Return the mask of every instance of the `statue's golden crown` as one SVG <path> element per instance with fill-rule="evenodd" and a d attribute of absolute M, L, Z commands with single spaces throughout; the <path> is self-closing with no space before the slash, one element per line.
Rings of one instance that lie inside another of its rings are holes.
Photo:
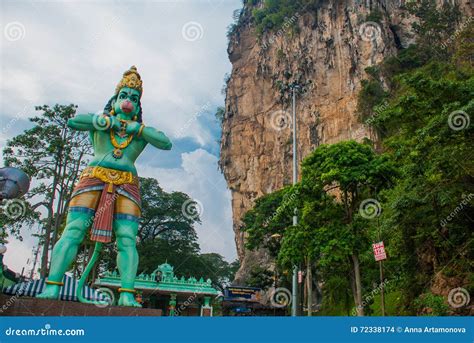
<path fill-rule="evenodd" d="M 138 74 L 137 69 L 135 66 L 131 66 L 129 70 L 125 71 L 121 80 L 116 87 L 115 92 L 117 95 L 121 88 L 126 87 L 138 90 L 140 93 L 140 97 L 143 92 L 143 89 L 141 77 L 139 73 Z"/>

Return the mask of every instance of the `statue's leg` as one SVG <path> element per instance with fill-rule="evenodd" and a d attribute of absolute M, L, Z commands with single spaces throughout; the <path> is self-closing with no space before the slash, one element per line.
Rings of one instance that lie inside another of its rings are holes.
<path fill-rule="evenodd" d="M 52 254 L 51 263 L 48 279 L 50 281 L 61 282 L 64 274 L 75 258 L 77 254 L 79 246 L 83 239 L 87 230 L 91 226 L 93 213 L 70 212 L 68 215 L 65 230 L 58 242 L 54 246 Z M 47 284 L 43 292 L 36 296 L 40 298 L 53 299 L 57 299 L 59 295 L 60 285 L 55 285 Z"/>
<path fill-rule="evenodd" d="M 53 249 L 48 280 L 55 282 L 61 282 L 64 274 L 75 258 L 80 244 L 84 238 L 86 232 L 92 226 L 94 213 L 100 196 L 100 191 L 96 190 L 82 193 L 73 197 L 70 202 L 69 207 L 69 212 L 67 218 L 65 230 L 60 239 L 55 245 Z M 36 297 L 40 298 L 53 299 L 57 299 L 59 295 L 60 285 L 47 284 L 43 292 Z"/>
<path fill-rule="evenodd" d="M 116 212 L 114 222 L 114 229 L 118 247 L 117 262 L 118 269 L 121 277 L 121 288 L 125 290 L 134 290 L 134 286 L 137 270 L 139 258 L 136 246 L 136 238 L 138 230 L 138 220 L 140 213 L 137 205 L 127 198 L 120 196 L 116 202 Z M 122 291 L 117 305 L 124 306 L 142 307 L 139 303 L 135 301 L 135 294 L 131 292 Z"/>
<path fill-rule="evenodd" d="M 133 221 L 121 219 L 116 219 L 114 222 L 118 251 L 117 258 L 117 264 L 121 279 L 121 288 L 126 289 L 133 290 L 139 259 L 136 247 L 136 237 L 138 229 L 138 223 Z M 135 306 L 140 307 L 141 305 L 135 301 L 134 293 L 126 292 L 121 292 L 118 305 L 125 306 Z"/>

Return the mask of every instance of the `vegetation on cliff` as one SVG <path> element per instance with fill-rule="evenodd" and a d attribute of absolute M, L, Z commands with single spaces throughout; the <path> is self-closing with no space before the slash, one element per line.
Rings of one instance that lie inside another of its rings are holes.
<path fill-rule="evenodd" d="M 380 288 L 379 271 L 373 257 L 371 243 L 383 240 L 389 257 L 385 262 L 384 285 L 387 291 L 387 313 L 391 315 L 412 314 L 469 314 L 469 307 L 456 308 L 449 305 L 447 291 L 463 286 L 470 295 L 474 292 L 473 256 L 474 188 L 472 148 L 474 144 L 473 126 L 470 121 L 474 113 L 474 32 L 472 21 L 456 26 L 457 8 L 448 6 L 437 13 L 432 1 L 421 1 L 409 8 L 419 19 L 415 26 L 419 39 L 416 45 L 400 51 L 397 57 L 389 57 L 381 64 L 367 70 L 370 79 L 363 83 L 358 110 L 362 121 L 379 132 L 382 154 L 375 155 L 370 143 L 343 142 L 329 146 L 320 146 L 304 160 L 302 181 L 298 185 L 262 197 L 245 217 L 243 230 L 248 233 L 248 247 L 266 246 L 277 261 L 277 286 L 289 286 L 289 277 L 284 275 L 295 264 L 303 269 L 311 263 L 314 278 L 322 284 L 323 298 L 321 314 L 361 314 L 361 305 L 365 314 L 380 314 L 374 305 Z M 294 206 L 298 208 L 299 222 L 296 227 L 290 224 Z M 360 291 L 356 284 L 360 272 Z"/>

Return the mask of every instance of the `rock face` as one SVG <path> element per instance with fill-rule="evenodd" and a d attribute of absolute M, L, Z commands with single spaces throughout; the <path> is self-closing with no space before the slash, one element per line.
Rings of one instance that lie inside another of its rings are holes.
<path fill-rule="evenodd" d="M 297 151 L 298 163 L 319 145 L 353 139 L 360 141 L 366 137 L 376 141 L 373 131 L 359 122 L 356 112 L 358 94 L 362 80 L 367 78 L 365 68 L 380 62 L 387 56 L 395 54 L 400 47 L 407 45 L 414 39 L 409 30 L 412 19 L 402 10 L 403 0 L 347 0 L 343 1 L 319 1 L 318 7 L 310 12 L 305 8 L 298 10 L 292 17 L 287 19 L 279 31 L 266 33 L 259 38 L 252 23 L 251 10 L 262 5 L 245 4 L 238 25 L 229 43 L 228 54 L 233 66 L 232 73 L 227 85 L 225 112 L 223 123 L 220 164 L 232 194 L 233 219 L 236 244 L 241 267 L 236 277 L 235 283 L 244 283 L 254 265 L 271 267 L 271 260 L 264 250 L 251 252 L 244 248 L 245 234 L 240 230 L 242 215 L 251 208 L 256 198 L 292 183 L 291 95 L 287 92 L 280 92 L 281 84 L 296 82 L 305 85 L 305 94 L 297 94 Z M 299 32 L 295 33 L 291 28 L 292 23 L 298 23 Z M 378 12 L 377 22 L 369 20 L 374 12 Z"/>

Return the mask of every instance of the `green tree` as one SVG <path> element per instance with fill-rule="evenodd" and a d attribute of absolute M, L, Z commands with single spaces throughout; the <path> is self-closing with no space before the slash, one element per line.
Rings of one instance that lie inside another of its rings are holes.
<path fill-rule="evenodd" d="M 212 282 L 212 284 L 220 290 L 223 291 L 226 286 L 230 285 L 239 267 L 239 261 L 237 260 L 231 263 L 227 262 L 220 254 L 214 253 L 204 253 L 199 256 L 199 260 L 201 263 L 200 269 L 198 275 L 204 277 L 205 279 L 209 278 Z"/>
<path fill-rule="evenodd" d="M 158 237 L 170 240 L 178 240 L 182 239 L 195 240 L 197 239 L 196 233 L 193 225 L 201 223 L 199 216 L 188 215 L 183 209 L 183 204 L 192 200 L 188 195 L 181 192 L 174 192 L 168 193 L 163 190 L 156 179 L 152 178 L 140 178 L 140 187 L 142 199 L 142 214 L 138 233 L 139 241 L 152 240 Z"/>
<path fill-rule="evenodd" d="M 274 273 L 271 271 L 261 266 L 256 265 L 258 266 L 254 266 L 250 271 L 250 274 L 247 283 L 248 286 L 253 287 L 260 288 L 265 290 L 269 288 L 273 283 L 273 277 Z"/>
<path fill-rule="evenodd" d="M 472 199 L 473 189 L 473 164 L 471 154 L 473 143 L 473 130 L 471 120 L 473 113 L 473 63 L 472 22 L 468 20 L 454 31 L 458 19 L 457 8 L 447 5 L 443 8 L 437 8 L 431 0 L 411 4 L 411 12 L 420 19 L 414 27 L 419 36 L 417 45 L 401 51 L 396 58 L 386 58 L 378 68 L 382 70 L 389 86 L 385 104 L 371 109 L 377 114 L 370 122 L 381 134 L 384 150 L 389 154 L 400 168 L 400 176 L 394 188 L 383 193 L 386 200 L 382 205 L 385 210 L 380 217 L 382 234 L 386 236 L 390 258 L 387 262 L 399 270 L 398 286 L 403 297 L 401 310 L 406 313 L 424 313 L 423 306 L 429 306 L 434 313 L 441 297 L 431 294 L 430 286 L 435 278 L 450 278 L 460 280 L 458 285 L 472 290 L 468 280 L 472 279 L 472 268 L 467 261 L 472 260 L 472 224 L 474 216 Z"/>
<path fill-rule="evenodd" d="M 30 224 L 32 218 L 40 217 L 38 210 L 43 206 L 46 210 L 46 216 L 41 218 L 43 229 L 42 241 L 43 249 L 41 261 L 41 275 L 45 276 L 47 272 L 49 249 L 57 239 L 60 228 L 65 219 L 67 206 L 75 183 L 81 170 L 87 165 L 87 160 L 92 151 L 87 134 L 72 132 L 67 126 L 67 121 L 75 115 L 77 105 L 61 105 L 57 104 L 52 107 L 46 105 L 35 108 L 40 114 L 29 119 L 35 125 L 30 129 L 8 141 L 3 151 L 5 165 L 17 167 L 25 171 L 34 181 L 36 186 L 29 191 L 26 197 L 29 203 L 27 207 L 28 211 L 26 216 L 18 218 L 16 222 L 11 225 L 13 229 L 25 224 Z"/>
<path fill-rule="evenodd" d="M 238 269 L 238 262 L 229 263 L 220 255 L 216 253 L 200 253 L 200 248 L 197 240 L 197 236 L 194 226 L 200 223 L 199 215 L 189 215 L 183 209 L 183 205 L 192 200 L 189 196 L 181 192 L 173 192 L 169 193 L 163 190 L 156 179 L 150 178 L 140 178 L 140 188 L 142 199 L 142 214 L 139 225 L 137 249 L 140 257 L 139 266 L 139 272 L 151 273 L 158 265 L 167 262 L 174 266 L 175 275 L 202 277 L 211 280 L 214 286 L 222 290 L 226 285 L 230 283 Z M 114 245 L 109 245 L 103 255 L 104 259 L 100 267 L 100 271 L 115 269 L 116 251 Z"/>
<path fill-rule="evenodd" d="M 460 69 L 453 63 L 442 63 L 434 62 L 416 70 L 398 76 L 398 87 L 392 91 L 393 95 L 390 104 L 377 118 L 375 125 L 383 128 L 385 132 L 383 143 L 386 150 L 391 153 L 397 164 L 401 166 L 401 177 L 396 186 L 386 194 L 387 199 L 386 211 L 382 218 L 382 224 L 385 230 L 391 232 L 390 241 L 393 257 L 398 258 L 403 269 L 403 287 L 406 295 L 404 302 L 406 308 L 413 309 L 413 299 L 423 292 L 437 270 L 447 271 L 446 267 L 454 258 L 456 262 L 456 274 L 463 278 L 469 275 L 470 266 L 465 259 L 456 259 L 456 254 L 460 251 L 472 252 L 472 231 L 466 228 L 472 228 L 473 217 L 474 169 L 472 156 L 473 136 L 473 125 L 469 122 L 474 114 L 474 80 L 472 69 Z M 422 254 L 429 255 L 428 261 L 419 259 L 416 253 Z M 472 253 L 466 256 L 472 258 Z"/>
<path fill-rule="evenodd" d="M 424 62 L 435 59 L 443 60 L 452 54 L 452 47 L 446 45 L 455 32 L 460 19 L 461 15 L 458 5 L 450 2 L 444 2 L 439 6 L 435 0 L 423 0 L 419 1 L 412 1 L 406 4 L 409 13 L 417 17 L 417 21 L 413 21 L 412 28 L 416 36 L 418 54 Z"/>
<path fill-rule="evenodd" d="M 262 247 L 267 249 L 273 257 L 277 256 L 279 248 L 278 240 L 272 239 L 271 235 L 281 235 L 288 227 L 292 225 L 291 216 L 281 214 L 290 211 L 294 209 L 294 200 L 292 196 L 293 192 L 291 187 L 287 187 L 264 196 L 256 200 L 254 207 L 245 214 L 243 218 L 243 224 L 242 231 L 247 233 L 246 247 L 250 249 L 256 249 Z"/>
<path fill-rule="evenodd" d="M 376 199 L 381 190 L 390 187 L 398 172 L 386 155 L 377 155 L 370 146 L 351 141 L 330 145 L 323 145 L 319 147 L 303 161 L 303 174 L 301 183 L 294 187 L 289 187 L 265 196 L 257 200 L 254 208 L 247 212 L 244 218 L 245 230 L 248 234 L 247 240 L 249 248 L 265 247 L 278 255 L 278 262 L 282 268 L 290 268 L 294 265 L 306 265 L 307 271 L 308 294 L 310 294 L 312 281 L 311 266 L 316 260 L 322 277 L 329 279 L 336 272 L 341 272 L 340 277 L 350 276 L 349 281 L 359 316 L 363 314 L 362 299 L 362 282 L 359 255 L 370 249 L 370 224 L 368 219 L 380 213 L 370 213 L 371 206 L 381 206 Z M 291 219 L 295 207 L 299 208 L 300 220 L 297 226 L 292 226 Z M 360 214 L 358 209 L 364 205 L 363 200 L 373 201 Z M 270 238 L 276 235 L 282 236 L 281 242 Z"/>
<path fill-rule="evenodd" d="M 216 120 L 220 123 L 222 123 L 225 116 L 225 107 L 221 106 L 220 106 L 218 107 L 217 107 L 215 115 Z"/>
<path fill-rule="evenodd" d="M 369 210 L 374 208 L 365 208 L 363 201 L 367 201 L 370 206 L 381 206 L 375 198 L 382 189 L 389 187 L 396 174 L 396 169 L 386 155 L 377 155 L 370 146 L 351 141 L 330 145 L 323 145 L 319 147 L 303 161 L 303 178 L 302 182 L 315 191 L 322 190 L 327 193 L 337 194 L 342 207 L 342 226 L 334 231 L 330 229 L 326 233 L 331 237 L 323 247 L 328 248 L 328 253 L 336 245 L 344 247 L 352 263 L 352 281 L 354 293 L 354 298 L 357 308 L 358 315 L 363 315 L 362 298 L 362 285 L 359 254 L 370 246 L 367 231 L 367 218 L 374 215 Z M 340 225 L 336 220 L 332 224 Z M 340 234 L 332 237 L 335 232 Z M 375 211 L 381 211 L 377 207 Z"/>
<path fill-rule="evenodd" d="M 140 189 L 142 200 L 142 211 L 139 225 L 137 249 L 140 257 L 139 270 L 150 273 L 159 265 L 167 261 L 174 266 L 176 270 L 185 275 L 190 274 L 198 264 L 197 258 L 200 250 L 194 225 L 200 222 L 199 215 L 189 216 L 183 209 L 183 204 L 193 200 L 187 195 L 180 192 L 165 192 L 160 186 L 157 180 L 152 178 L 140 178 Z M 116 249 L 111 245 L 107 248 L 106 258 L 101 266 L 101 270 L 115 268 Z"/>

